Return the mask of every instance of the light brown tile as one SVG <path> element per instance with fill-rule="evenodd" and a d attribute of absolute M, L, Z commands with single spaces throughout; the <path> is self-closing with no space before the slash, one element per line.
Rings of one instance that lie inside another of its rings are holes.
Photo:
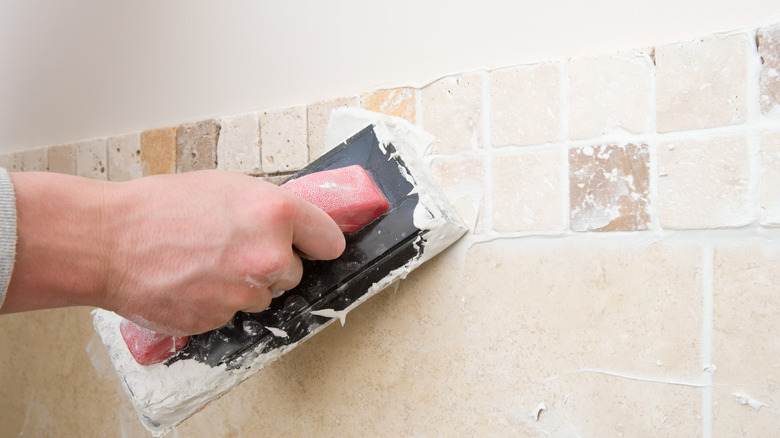
<path fill-rule="evenodd" d="M 296 171 L 304 167 L 309 161 L 309 156 L 307 142 L 307 132 L 306 109 L 305 105 L 264 111 L 261 115 L 260 121 L 261 125 L 260 129 L 262 145 L 262 170 L 267 174 Z"/>
<path fill-rule="evenodd" d="M 21 158 L 20 153 L 16 152 L 8 152 L 0 155 L 0 167 L 4 168 L 9 172 L 16 172 L 21 171 L 22 167 L 21 162 Z"/>
<path fill-rule="evenodd" d="M 761 140 L 762 162 L 763 171 L 761 177 L 761 224 L 765 226 L 780 226 L 780 131 L 763 133 Z"/>
<path fill-rule="evenodd" d="M 143 175 L 143 166 L 141 152 L 141 142 L 139 133 L 130 133 L 107 138 L 108 156 L 108 178 L 112 181 L 125 181 L 142 177 Z"/>
<path fill-rule="evenodd" d="M 176 144 L 177 128 L 176 126 L 146 130 L 141 133 L 141 150 L 144 175 L 165 174 L 176 173 Z"/>
<path fill-rule="evenodd" d="M 758 49 L 762 64 L 760 76 L 760 106 L 763 114 L 771 114 L 780 115 L 780 24 L 775 26 L 767 27 L 758 29 L 757 35 Z"/>
<path fill-rule="evenodd" d="M 312 161 L 318 158 L 326 152 L 325 139 L 331 112 L 336 109 L 346 107 L 358 107 L 361 100 L 357 97 L 349 97 L 323 101 L 312 104 L 307 107 L 307 120 L 308 138 L 307 138 L 310 160 Z"/>
<path fill-rule="evenodd" d="M 81 141 L 76 143 L 76 175 L 94 179 L 108 180 L 108 171 L 107 144 L 105 138 Z"/>
<path fill-rule="evenodd" d="M 484 157 L 441 157 L 434 160 L 431 167 L 431 173 L 438 187 L 442 189 L 459 216 L 472 232 L 480 233 L 489 231 L 486 219 L 487 212 L 485 210 L 487 191 L 487 180 L 486 161 Z"/>
<path fill-rule="evenodd" d="M 650 188 L 649 171 L 649 153 L 647 145 L 636 145 L 631 144 L 621 146 L 609 145 L 580 147 L 569 150 L 569 185 L 571 230 L 576 231 L 634 231 L 647 229 L 650 217 L 648 212 Z"/>
<path fill-rule="evenodd" d="M 433 153 L 450 153 L 483 147 L 483 106 L 484 74 L 472 73 L 443 78 L 421 89 L 422 109 L 422 127 L 437 138 L 429 149 Z"/>
<path fill-rule="evenodd" d="M 378 112 L 393 116 L 402 118 L 412 123 L 416 123 L 416 96 L 417 90 L 413 88 L 403 87 L 398 88 L 379 90 L 366 94 L 361 97 L 361 104 L 362 108 L 372 111 Z"/>
<path fill-rule="evenodd" d="M 26 172 L 39 171 L 48 171 L 48 156 L 46 148 L 36 148 L 19 152 L 19 156 L 21 160 L 21 169 Z"/>
<path fill-rule="evenodd" d="M 217 168 L 217 144 L 220 132 L 220 126 L 218 121 L 213 119 L 196 122 L 181 124 L 177 129 L 176 136 L 176 168 L 178 173 Z"/>
<path fill-rule="evenodd" d="M 248 113 L 220 118 L 219 123 L 221 127 L 217 145 L 217 169 L 228 170 L 251 175 L 257 175 L 262 174 L 261 156 L 262 142 L 261 144 L 259 113 Z"/>
<path fill-rule="evenodd" d="M 48 147 L 47 152 L 48 169 L 50 172 L 61 173 L 71 175 L 76 175 L 76 145 L 72 143 L 68 144 Z"/>

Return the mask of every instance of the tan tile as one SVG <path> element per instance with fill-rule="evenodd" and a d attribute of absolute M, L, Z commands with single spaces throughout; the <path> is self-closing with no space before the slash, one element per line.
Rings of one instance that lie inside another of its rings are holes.
<path fill-rule="evenodd" d="M 378 112 L 402 118 L 412 123 L 416 123 L 416 90 L 413 88 L 403 87 L 401 88 L 379 90 L 363 95 L 361 99 L 362 103 L 362 108 L 372 111 Z"/>
<path fill-rule="evenodd" d="M 527 65 L 492 71 L 490 75 L 490 121 L 491 143 L 495 146 L 540 144 L 555 141 L 561 138 L 563 128 L 562 109 L 563 90 L 562 79 L 562 66 L 560 62 L 546 62 L 541 64 Z"/>
<path fill-rule="evenodd" d="M 262 142 L 262 168 L 266 174 L 274 173 L 296 171 L 308 164 L 309 160 L 307 141 L 307 132 L 306 109 L 305 105 L 271 110 L 263 112 L 260 119 L 261 126 L 260 130 Z"/>
<path fill-rule="evenodd" d="M 434 180 L 447 197 L 459 216 L 473 233 L 488 232 L 485 207 L 487 187 L 487 177 L 485 161 L 485 157 L 441 157 L 434 160 L 431 167 Z"/>
<path fill-rule="evenodd" d="M 621 146 L 607 145 L 593 147 L 587 146 L 569 150 L 569 175 L 570 221 L 572 231 L 629 231 L 644 230 L 648 228 L 649 216 L 648 210 L 650 189 L 649 172 L 649 155 L 647 145 L 638 146 L 630 144 Z"/>
<path fill-rule="evenodd" d="M 483 74 L 475 73 L 443 78 L 421 89 L 422 108 L 422 128 L 434 135 L 436 139 L 429 149 L 433 153 L 449 153 L 483 147 L 483 93 L 484 85 Z"/>
<path fill-rule="evenodd" d="M 326 152 L 325 147 L 325 137 L 332 110 L 344 107 L 358 107 L 361 100 L 357 97 L 349 97 L 323 101 L 312 104 L 307 107 L 307 120 L 309 157 L 312 161 L 318 158 Z"/>
<path fill-rule="evenodd" d="M 658 147 L 659 186 L 658 190 L 659 216 L 662 227 L 677 229 L 700 229 L 744 226 L 756 220 L 758 215 L 758 197 L 752 192 L 753 178 L 750 168 L 750 152 L 747 140 L 744 136 L 712 136 L 698 139 L 665 142 Z"/>
<path fill-rule="evenodd" d="M 177 127 L 166 127 L 161 128 L 146 130 L 141 133 L 141 150 L 144 175 L 165 174 L 176 173 L 176 145 Z"/>
<path fill-rule="evenodd" d="M 48 166 L 47 149 L 43 148 L 36 148 L 19 152 L 19 156 L 21 161 L 21 170 L 26 172 L 37 171 L 48 171 Z"/>
<path fill-rule="evenodd" d="M 107 144 L 105 138 L 81 141 L 76 143 L 76 175 L 94 179 L 108 180 L 107 157 Z"/>
<path fill-rule="evenodd" d="M 261 158 L 261 145 L 259 113 L 248 113 L 239 115 L 220 118 L 219 123 L 221 127 L 217 145 L 217 168 L 253 175 L 258 175 L 262 173 Z"/>
<path fill-rule="evenodd" d="M 142 177 L 143 175 L 143 166 L 141 154 L 141 142 L 139 133 L 130 133 L 107 138 L 108 156 L 108 178 L 112 181 L 125 181 Z"/>
<path fill-rule="evenodd" d="M 564 231 L 567 227 L 565 205 L 565 159 L 560 150 L 556 149 L 541 150 L 498 155 L 494 157 L 491 182 L 493 210 L 492 214 L 493 228 L 497 231 L 507 232 L 516 231 Z"/>
<path fill-rule="evenodd" d="M 571 139 L 581 139 L 597 137 L 611 132 L 624 130 L 636 134 L 648 132 L 650 120 L 651 86 L 654 72 L 652 60 L 649 55 L 638 53 L 578 57 L 569 60 L 570 125 L 569 130 Z"/>
<path fill-rule="evenodd" d="M 777 433 L 780 422 L 780 372 L 777 366 L 777 359 L 780 355 L 780 344 L 777 340 L 777 329 L 780 325 L 780 294 L 777 289 L 780 282 L 780 247 L 774 242 L 746 242 L 716 247 L 713 268 L 713 362 L 718 367 L 713 376 L 713 436 L 772 436 Z M 757 412 L 749 406 L 738 403 L 734 393 L 745 395 L 766 405 Z"/>
<path fill-rule="evenodd" d="M 8 152 L 0 155 L 0 166 L 10 172 L 15 172 L 22 171 L 21 157 L 19 152 Z"/>
<path fill-rule="evenodd" d="M 747 34 L 734 34 L 725 36 L 716 36 L 690 42 L 661 46 L 656 49 L 655 57 L 657 66 L 657 131 L 666 132 L 742 124 L 747 118 L 748 68 L 755 56 L 755 40 Z"/>
<path fill-rule="evenodd" d="M 210 119 L 197 122 L 187 123 L 181 125 L 177 128 L 176 137 L 176 158 L 177 172 L 180 173 L 208 169 L 215 169 L 217 166 L 217 143 L 220 132 L 220 126 L 217 120 Z"/>
<path fill-rule="evenodd" d="M 780 115 L 780 24 L 775 26 L 758 29 L 757 36 L 759 54 L 761 58 L 762 64 L 760 75 L 760 104 L 762 113 Z"/>
<path fill-rule="evenodd" d="M 72 175 L 76 174 L 76 143 L 72 143 L 68 144 L 49 147 L 47 151 L 48 170 L 52 172 Z"/>
<path fill-rule="evenodd" d="M 780 131 L 763 133 L 761 140 L 762 159 L 763 171 L 761 178 L 761 224 L 767 226 L 780 226 Z"/>

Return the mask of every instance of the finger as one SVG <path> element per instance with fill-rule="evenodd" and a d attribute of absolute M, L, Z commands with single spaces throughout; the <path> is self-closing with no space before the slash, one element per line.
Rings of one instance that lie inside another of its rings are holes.
<path fill-rule="evenodd" d="M 256 301 L 249 306 L 241 310 L 244 312 L 251 313 L 255 313 L 260 312 L 268 308 L 271 302 L 272 298 L 272 293 L 270 289 L 266 289 L 257 291 L 256 296 Z"/>
<path fill-rule="evenodd" d="M 299 284 L 303 274 L 303 265 L 300 257 L 295 254 L 291 254 L 291 257 L 284 272 L 279 272 L 278 274 L 268 286 L 268 291 L 281 290 L 290 290 Z"/>
<path fill-rule="evenodd" d="M 346 244 L 344 236 L 335 221 L 322 210 L 299 197 L 300 207 L 293 224 L 293 245 L 304 258 L 316 260 L 330 260 L 339 257 L 343 251 Z"/>

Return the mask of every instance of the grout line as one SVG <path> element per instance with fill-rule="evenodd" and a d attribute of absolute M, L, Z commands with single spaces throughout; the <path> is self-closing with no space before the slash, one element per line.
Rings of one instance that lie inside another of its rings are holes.
<path fill-rule="evenodd" d="M 560 147 L 560 152 L 562 156 L 561 166 L 562 192 L 561 209 L 563 230 L 567 231 L 571 231 L 571 214 L 570 210 L 571 206 L 570 179 L 569 150 L 571 146 L 570 132 L 571 118 L 571 95 L 569 75 L 569 59 L 564 59 L 560 61 L 561 67 L 561 92 L 560 96 L 561 100 L 561 112 L 560 117 L 561 125 L 560 138 L 564 141 L 567 146 Z"/>
<path fill-rule="evenodd" d="M 481 216 L 478 205 L 477 212 L 478 221 L 476 224 L 478 227 L 480 217 L 482 221 L 482 228 L 493 233 L 493 162 L 494 158 L 492 153 L 493 149 L 491 131 L 491 117 L 490 117 L 492 105 L 491 94 L 491 80 L 489 72 L 485 72 L 482 76 L 483 80 L 482 99 L 482 113 L 484 150 L 482 153 L 485 157 L 485 181 L 483 182 L 484 214 Z"/>
<path fill-rule="evenodd" d="M 702 390 L 702 405 L 701 409 L 702 425 L 702 438 L 712 438 L 712 432 L 713 415 L 712 376 L 714 371 L 713 358 L 713 325 L 714 302 L 713 289 L 714 251 L 712 243 L 704 246 L 702 258 L 702 281 L 703 297 L 702 316 L 701 349 L 702 372 L 705 385 Z"/>

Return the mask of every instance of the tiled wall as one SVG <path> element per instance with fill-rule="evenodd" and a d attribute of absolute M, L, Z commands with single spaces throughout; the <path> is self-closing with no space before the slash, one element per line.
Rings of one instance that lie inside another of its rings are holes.
<path fill-rule="evenodd" d="M 308 105 L 242 114 L 2 156 L 2 164 L 13 171 L 47 170 L 118 181 L 154 174 L 218 168 L 279 180 L 323 153 L 322 141 L 331 109 L 343 106 L 361 107 L 398 116 L 418 124 L 438 138 L 425 156 L 436 179 L 472 231 L 450 250 L 351 313 L 344 328 L 333 325 L 179 427 L 177 437 L 245 436 L 252 431 L 274 431 L 273 435 L 420 436 L 780 436 L 780 144 L 780 24 L 709 36 L 689 42 L 446 76 L 424 86 L 380 90 Z M 70 309 L 0 318 L 0 384 L 11 393 L 0 409 L 0 424 L 12 425 L 8 436 L 48 435 L 44 431 L 69 430 L 91 436 L 145 436 L 116 392 L 115 378 L 91 332 L 85 311 Z M 67 338 L 59 332 L 65 323 L 75 326 Z M 29 370 L 11 363 L 35 363 Z"/>

